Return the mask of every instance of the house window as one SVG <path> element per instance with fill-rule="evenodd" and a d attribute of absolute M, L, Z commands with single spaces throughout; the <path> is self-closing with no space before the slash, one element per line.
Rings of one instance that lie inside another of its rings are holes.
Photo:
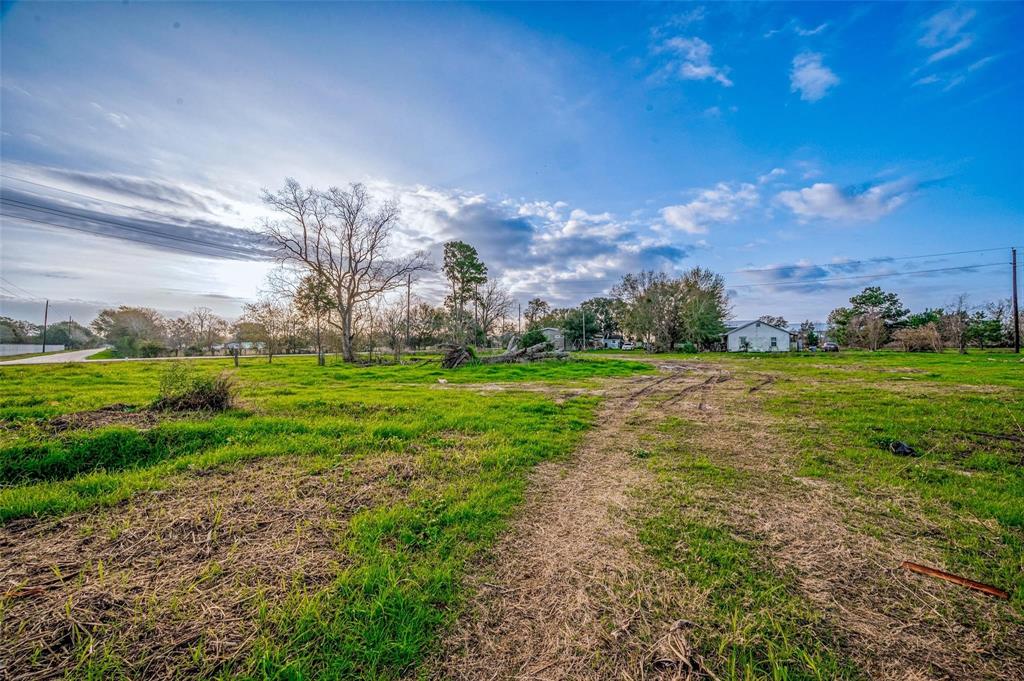
<path fill-rule="evenodd" d="M 739 339 L 739 345 L 741 348 L 747 346 L 747 337 L 745 336 L 740 336 Z"/>
<path fill-rule="evenodd" d="M 771 337 L 770 342 L 771 348 L 777 348 L 778 346 L 777 341 L 777 337 Z"/>

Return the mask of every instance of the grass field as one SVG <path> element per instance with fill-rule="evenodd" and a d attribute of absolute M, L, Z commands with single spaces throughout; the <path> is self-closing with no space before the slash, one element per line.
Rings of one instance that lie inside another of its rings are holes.
<path fill-rule="evenodd" d="M 467 603 L 478 598 L 467 579 L 495 560 L 517 510 L 529 495 L 531 471 L 557 465 L 554 481 L 582 473 L 570 455 L 585 443 L 599 457 L 628 453 L 608 474 L 630 482 L 631 587 L 600 590 L 605 616 L 596 616 L 604 648 L 572 653 L 593 658 L 592 671 L 560 676 L 601 679 L 620 650 L 646 651 L 620 663 L 648 675 L 681 669 L 649 656 L 664 640 L 663 624 L 687 620 L 686 654 L 722 678 L 894 678 L 909 670 L 939 678 L 998 678 L 993 670 L 1024 671 L 1024 367 L 1007 353 L 944 354 L 844 353 L 837 355 L 633 355 L 627 361 L 603 354 L 584 361 L 442 370 L 435 364 L 318 368 L 312 358 L 245 359 L 236 371 L 229 360 L 197 360 L 197 372 L 231 371 L 241 387 L 237 408 L 216 414 L 148 412 L 167 362 L 0 367 L 0 563 L 0 655 L 17 678 L 52 673 L 77 678 L 390 678 L 452 675 L 445 640 L 466 625 Z M 999 602 L 947 584 L 906 577 L 897 568 L 903 558 L 934 564 L 1008 590 L 1011 601 Z M 892 440 L 907 442 L 920 456 L 896 456 L 887 449 Z M 640 583 L 663 587 L 645 600 Z"/>

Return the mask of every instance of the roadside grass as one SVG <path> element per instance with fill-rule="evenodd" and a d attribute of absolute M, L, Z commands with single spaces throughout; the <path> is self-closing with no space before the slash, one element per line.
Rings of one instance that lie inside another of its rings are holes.
<path fill-rule="evenodd" d="M 95 354 L 91 355 L 86 359 L 90 360 L 111 359 L 118 359 L 122 357 L 118 351 L 112 348 L 107 348 L 100 351 Z"/>
<path fill-rule="evenodd" d="M 410 459 L 417 473 L 405 494 L 354 512 L 337 510 L 342 536 L 337 548 L 340 571 L 325 589 L 295 584 L 284 598 L 255 595 L 253 616 L 260 626 L 242 658 L 227 662 L 205 647 L 203 637 L 188 645 L 187 675 L 224 678 L 401 678 L 431 651 L 440 627 L 451 620 L 460 601 L 459 582 L 467 561 L 492 542 L 522 499 L 528 470 L 539 462 L 571 453 L 592 421 L 598 397 L 563 389 L 598 385 L 603 379 L 652 372 L 646 364 L 611 360 L 503 366 L 467 366 L 451 372 L 429 364 L 356 367 L 335 364 L 320 369 L 312 357 L 243 362 L 235 376 L 241 387 L 239 409 L 218 415 L 179 415 L 145 430 L 116 426 L 52 433 L 45 425 L 54 416 L 123 402 L 140 408 L 153 402 L 165 362 L 25 366 L 0 368 L 0 518 L 4 523 L 28 516 L 57 516 L 121 502 L 140 492 L 175 485 L 185 474 L 262 457 L 291 457 L 319 470 L 375 457 Z M 66 672 L 78 678 L 132 676 L 133 650 L 114 630 L 75 637 L 75 666 Z M 197 371 L 215 373 L 231 367 L 231 359 L 196 362 Z M 478 390 L 474 384 L 501 384 L 504 389 Z M 518 390 L 526 383 L 548 386 L 545 390 Z"/>

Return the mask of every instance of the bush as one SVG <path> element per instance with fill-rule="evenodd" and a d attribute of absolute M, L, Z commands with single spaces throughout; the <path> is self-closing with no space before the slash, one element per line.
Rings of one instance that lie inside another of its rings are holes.
<path fill-rule="evenodd" d="M 941 352 L 943 348 L 943 342 L 939 331 L 935 323 L 931 322 L 919 327 L 899 329 L 893 335 L 894 340 L 899 343 L 903 350 L 909 352 Z"/>
<path fill-rule="evenodd" d="M 679 350 L 684 353 L 697 353 L 698 351 L 697 347 L 690 341 L 686 341 L 680 345 Z"/>
<path fill-rule="evenodd" d="M 519 348 L 524 349 L 542 343 L 547 343 L 547 339 L 541 331 L 540 329 L 531 329 L 522 335 L 519 342 Z"/>
<path fill-rule="evenodd" d="M 160 397 L 153 403 L 152 408 L 159 410 L 188 411 L 223 411 L 232 408 L 237 392 L 237 386 L 232 376 L 227 371 L 215 376 L 204 375 L 197 372 L 194 367 L 185 362 L 171 361 L 162 374 L 159 387 Z"/>

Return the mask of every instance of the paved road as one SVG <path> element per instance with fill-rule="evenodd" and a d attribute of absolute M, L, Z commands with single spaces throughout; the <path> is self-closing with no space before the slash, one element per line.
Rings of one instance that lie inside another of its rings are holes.
<path fill-rule="evenodd" d="M 33 364 L 42 364 L 72 362 L 84 361 L 88 357 L 101 351 L 103 348 L 93 348 L 84 350 L 61 352 L 13 360 L 4 361 L 0 360 L 0 365 Z"/>
<path fill-rule="evenodd" d="M 56 353 L 14 360 L 0 361 L 0 366 L 32 364 L 43 364 L 77 362 L 87 361 L 88 357 L 103 350 L 103 348 L 94 348 L 87 350 L 73 351 Z M 88 360 L 91 363 L 139 362 L 146 361 L 199 360 L 207 359 L 230 360 L 231 355 L 218 355 L 214 356 L 198 356 L 176 357 L 172 356 L 149 358 L 123 358 Z M 275 357 L 315 357 L 315 353 L 277 354 Z M 266 358 L 266 355 L 241 355 L 242 360 L 246 360 L 258 357 Z"/>

